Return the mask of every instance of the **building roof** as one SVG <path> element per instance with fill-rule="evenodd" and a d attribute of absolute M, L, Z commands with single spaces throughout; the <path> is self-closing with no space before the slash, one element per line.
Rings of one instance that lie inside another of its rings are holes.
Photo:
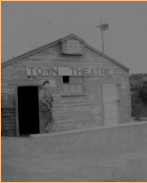
<path fill-rule="evenodd" d="M 84 44 L 85 46 L 86 47 L 90 49 L 96 53 L 109 60 L 115 64 L 119 66 L 128 71 L 129 71 L 129 68 L 128 68 L 122 64 L 108 56 L 94 48 L 86 43 L 84 40 L 73 34 L 71 34 L 67 36 L 51 43 L 45 45 L 33 50 L 19 56 L 9 60 L 1 64 L 1 68 L 3 68 L 20 60 L 28 57 L 38 52 L 43 51 L 43 50 L 54 46 L 60 43 L 72 38 L 78 40 Z"/>

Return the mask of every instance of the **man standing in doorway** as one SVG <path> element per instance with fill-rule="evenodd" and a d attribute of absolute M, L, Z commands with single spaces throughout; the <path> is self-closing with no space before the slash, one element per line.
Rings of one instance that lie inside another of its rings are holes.
<path fill-rule="evenodd" d="M 49 90 L 49 81 L 45 81 L 44 80 L 43 85 L 39 93 L 39 98 L 41 113 L 41 129 L 42 127 L 41 131 L 45 133 L 46 133 L 50 132 L 53 122 L 54 122 L 52 114 L 52 106 L 53 98 L 50 93 Z"/>

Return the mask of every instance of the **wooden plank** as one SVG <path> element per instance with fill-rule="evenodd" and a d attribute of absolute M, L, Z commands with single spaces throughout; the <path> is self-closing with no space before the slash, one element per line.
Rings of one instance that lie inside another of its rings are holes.
<path fill-rule="evenodd" d="M 118 98 L 116 94 L 112 94 L 114 95 L 105 95 L 104 98 L 104 105 L 106 103 L 115 102 L 119 99 Z"/>
<path fill-rule="evenodd" d="M 117 103 L 109 103 L 105 105 L 105 111 L 107 111 L 116 110 L 117 112 L 118 106 L 117 108 Z"/>
<path fill-rule="evenodd" d="M 13 94 L 14 92 L 14 88 L 12 87 L 2 86 L 1 89 L 1 93 L 8 94 Z"/>
<path fill-rule="evenodd" d="M 105 125 L 108 126 L 116 126 L 118 124 L 117 120 L 118 122 L 117 118 L 115 118 L 111 119 L 105 120 Z"/>
<path fill-rule="evenodd" d="M 106 87 L 104 91 L 105 96 L 106 95 L 113 94 L 117 94 L 117 92 L 116 87 Z"/>
<path fill-rule="evenodd" d="M 103 88 L 108 87 L 116 87 L 116 84 L 110 84 L 112 83 L 108 84 L 103 84 Z"/>
<path fill-rule="evenodd" d="M 118 116 L 117 110 L 112 110 L 114 111 L 105 111 L 105 119 L 111 119 L 119 117 Z"/>

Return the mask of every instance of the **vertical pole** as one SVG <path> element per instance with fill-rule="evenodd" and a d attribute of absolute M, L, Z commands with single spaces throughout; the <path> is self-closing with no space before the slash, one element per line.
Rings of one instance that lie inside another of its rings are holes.
<path fill-rule="evenodd" d="M 102 40 L 102 51 L 104 54 L 104 41 L 103 32 L 103 28 L 102 19 L 101 22 L 101 28 Z"/>

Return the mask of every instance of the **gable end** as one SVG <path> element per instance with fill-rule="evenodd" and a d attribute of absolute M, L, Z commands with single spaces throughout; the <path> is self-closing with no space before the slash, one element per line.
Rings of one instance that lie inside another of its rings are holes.
<path fill-rule="evenodd" d="M 45 49 L 50 48 L 56 45 L 61 43 L 64 47 L 66 43 L 67 44 L 68 40 L 75 40 L 79 41 L 80 47 L 79 51 L 80 50 L 79 54 L 77 53 L 73 55 L 79 55 L 83 54 L 84 50 L 84 47 L 86 47 L 90 49 L 96 53 L 109 60 L 115 64 L 121 67 L 127 71 L 129 71 L 129 68 L 128 68 L 122 64 L 108 56 L 104 54 L 96 49 L 92 47 L 86 43 L 85 42 L 85 41 L 77 36 L 76 36 L 72 34 L 68 36 L 60 39 L 54 42 L 48 44 L 44 46 L 42 46 L 38 48 L 28 52 L 13 59 L 11 59 L 1 64 L 1 68 L 3 68 L 20 60 L 28 57 L 32 55 L 37 53 L 38 52 L 43 51 Z M 67 50 L 62 48 L 62 53 L 65 54 L 70 54 L 66 51 L 69 51 Z M 67 45 L 66 46 L 67 49 Z"/>

